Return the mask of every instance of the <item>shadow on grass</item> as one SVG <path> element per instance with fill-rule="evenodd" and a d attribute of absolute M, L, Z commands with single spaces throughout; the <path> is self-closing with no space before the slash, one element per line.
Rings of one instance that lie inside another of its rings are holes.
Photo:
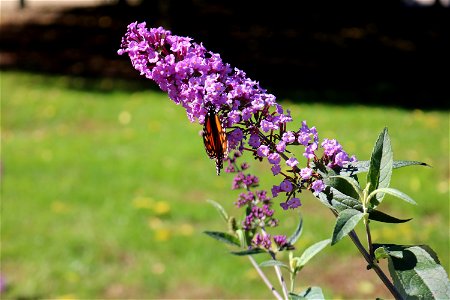
<path fill-rule="evenodd" d="M 305 3 L 294 9 L 287 5 L 270 6 L 234 0 L 219 4 L 199 1 L 166 2 L 162 1 L 144 1 L 138 6 L 118 5 L 100 5 L 93 7 L 39 10 L 29 8 L 13 11 L 7 21 L 2 22 L 0 41 L 0 67 L 4 70 L 19 70 L 73 77 L 72 88 L 106 91 L 116 88 L 134 90 L 158 88 L 155 84 L 139 76 L 126 57 L 116 55 L 120 42 L 128 24 L 134 21 L 146 21 L 149 27 L 164 26 L 177 35 L 187 35 L 204 44 L 211 51 L 220 53 L 224 61 L 247 72 L 249 77 L 259 81 L 261 85 L 279 98 L 302 102 L 310 101 L 345 104 L 383 105 L 427 109 L 449 109 L 449 94 L 445 77 L 439 74 L 449 70 L 447 55 L 450 51 L 448 40 L 450 36 L 450 9 L 441 7 L 408 7 L 401 1 L 375 1 L 364 5 L 356 1 L 350 1 L 344 5 L 331 2 Z M 119 85 L 111 79 L 123 79 Z"/>

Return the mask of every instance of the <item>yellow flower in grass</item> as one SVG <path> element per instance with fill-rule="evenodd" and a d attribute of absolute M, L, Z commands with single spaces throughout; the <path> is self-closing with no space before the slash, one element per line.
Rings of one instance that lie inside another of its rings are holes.
<path fill-rule="evenodd" d="M 158 215 L 164 215 L 169 213 L 171 208 L 170 207 L 169 203 L 165 201 L 157 201 L 153 207 L 153 211 Z"/>
<path fill-rule="evenodd" d="M 58 214 L 68 213 L 70 210 L 70 209 L 69 205 L 64 202 L 60 201 L 53 201 L 51 205 L 51 211 Z"/>
<path fill-rule="evenodd" d="M 184 236 L 190 236 L 192 235 L 194 231 L 194 227 L 191 224 L 187 223 L 183 223 L 185 224 L 181 224 L 178 229 L 177 229 L 180 234 Z"/>
<path fill-rule="evenodd" d="M 130 112 L 126 111 L 121 111 L 118 116 L 118 120 L 121 125 L 126 125 L 130 123 L 132 117 Z"/>
<path fill-rule="evenodd" d="M 415 192 L 417 192 L 419 191 L 421 187 L 421 183 L 420 179 L 416 176 L 411 176 L 409 180 L 409 185 L 411 189 Z"/>
<path fill-rule="evenodd" d="M 157 241 L 168 241 L 172 234 L 171 230 L 167 227 L 161 219 L 157 217 L 150 217 L 148 221 L 148 225 L 151 230 L 153 230 L 154 235 L 154 239 Z"/>
<path fill-rule="evenodd" d="M 138 197 L 134 199 L 133 199 L 132 203 L 133 207 L 137 208 L 138 209 L 151 209 L 153 206 L 154 200 L 148 197 Z"/>
<path fill-rule="evenodd" d="M 373 293 L 375 291 L 375 287 L 373 283 L 370 281 L 366 280 L 363 280 L 358 282 L 357 289 L 359 293 L 368 295 L 369 294 Z"/>
<path fill-rule="evenodd" d="M 163 223 L 161 219 L 157 217 L 150 217 L 148 221 L 148 226 L 153 230 L 157 230 L 155 229 L 161 228 L 163 227 Z"/>
<path fill-rule="evenodd" d="M 155 241 L 165 241 L 169 240 L 171 236 L 171 232 L 169 228 L 159 228 L 154 231 L 154 237 Z"/>

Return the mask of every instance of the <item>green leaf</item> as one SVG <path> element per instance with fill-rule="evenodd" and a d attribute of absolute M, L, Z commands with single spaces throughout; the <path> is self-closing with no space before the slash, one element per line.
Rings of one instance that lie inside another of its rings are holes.
<path fill-rule="evenodd" d="M 297 263 L 296 267 L 299 268 L 303 268 L 310 259 L 311 259 L 317 254 L 325 248 L 331 242 L 330 238 L 325 240 L 321 241 L 314 244 L 306 249 L 302 254 L 298 260 Z"/>
<path fill-rule="evenodd" d="M 289 267 L 285 264 L 280 261 L 276 260 L 268 260 L 260 263 L 259 266 L 264 267 L 272 267 L 276 266 L 283 267 L 289 270 Z"/>
<path fill-rule="evenodd" d="M 245 233 L 247 231 L 241 230 L 243 229 L 238 229 L 237 231 L 236 229 L 236 234 L 238 237 L 239 243 L 240 241 L 240 246 L 245 248 L 246 246 L 247 248 L 247 239 Z"/>
<path fill-rule="evenodd" d="M 291 300 L 302 300 L 306 299 L 305 297 L 298 295 L 294 293 L 290 292 L 288 296 L 288 299 Z"/>
<path fill-rule="evenodd" d="M 297 241 L 301 235 L 303 230 L 303 220 L 300 214 L 299 222 L 297 227 L 295 231 L 287 240 L 287 244 L 290 245 L 294 245 Z"/>
<path fill-rule="evenodd" d="M 335 244 L 352 230 L 363 217 L 364 215 L 363 213 L 357 210 L 353 209 L 347 209 L 340 212 L 337 217 L 336 224 L 334 228 L 331 245 Z"/>
<path fill-rule="evenodd" d="M 392 279 L 393 277 L 394 284 L 403 296 L 408 299 L 450 299 L 450 282 L 444 268 L 440 265 L 436 255 L 427 245 L 415 246 L 409 246 L 387 245 L 386 247 L 390 256 L 388 262 L 388 266 Z"/>
<path fill-rule="evenodd" d="M 378 188 L 384 188 L 389 187 L 391 177 L 392 173 L 393 163 L 393 153 L 391 147 L 390 139 L 387 128 L 384 129 L 379 136 L 375 144 L 371 157 L 369 170 L 367 176 L 367 183 L 370 183 L 369 194 L 373 191 Z M 374 199 L 373 197 L 371 203 L 374 209 L 381 201 L 385 195 L 382 193 L 378 193 Z"/>
<path fill-rule="evenodd" d="M 393 244 L 384 244 L 374 243 L 373 246 L 373 248 L 375 252 L 377 251 L 380 253 L 386 253 L 389 257 L 393 256 L 392 257 L 402 258 L 403 256 L 402 251 L 408 246 Z M 383 250 L 378 250 L 381 249 Z"/>
<path fill-rule="evenodd" d="M 347 176 L 352 176 L 357 175 L 357 174 L 366 172 L 369 170 L 370 162 L 371 161 L 357 161 L 355 162 L 350 162 L 344 165 L 340 172 L 340 175 Z"/>
<path fill-rule="evenodd" d="M 347 163 L 342 169 L 340 172 L 340 175 L 347 176 L 352 176 L 361 173 L 368 172 L 369 170 L 370 165 L 370 161 L 366 160 L 367 161 L 359 161 Z M 418 166 L 425 166 L 430 167 L 429 165 L 423 162 L 415 161 L 393 161 L 393 169 L 397 169 L 403 167 L 420 165 Z"/>
<path fill-rule="evenodd" d="M 360 190 L 359 185 L 359 184 L 356 180 L 356 176 L 355 178 L 337 175 L 338 174 L 328 173 L 328 175 L 323 176 L 323 180 L 325 185 L 329 186 L 348 196 L 352 198 L 358 199 L 360 197 L 358 191 Z"/>
<path fill-rule="evenodd" d="M 266 251 L 262 249 L 258 248 L 253 248 L 255 249 L 251 249 L 242 251 L 232 251 L 231 254 L 239 256 L 253 255 L 262 253 L 266 253 Z"/>
<path fill-rule="evenodd" d="M 208 231 L 204 231 L 204 233 L 213 238 L 221 242 L 235 246 L 241 247 L 240 246 L 240 244 L 239 239 L 232 235 L 224 232 Z"/>
<path fill-rule="evenodd" d="M 312 286 L 314 287 L 310 287 L 298 293 L 298 296 L 302 297 L 305 299 L 325 299 L 321 288 L 320 287 Z"/>
<path fill-rule="evenodd" d="M 415 161 L 394 161 L 393 164 L 393 168 L 395 169 L 403 167 L 418 165 L 423 166 L 431 167 L 431 166 L 423 162 Z"/>
<path fill-rule="evenodd" d="M 362 211 L 362 205 L 359 200 L 347 195 L 332 187 L 328 186 L 323 192 L 319 193 L 318 198 L 323 204 L 330 208 L 334 209 L 339 212 L 347 209 L 351 208 Z"/>
<path fill-rule="evenodd" d="M 229 218 L 229 217 L 225 210 L 220 204 L 213 200 L 207 200 L 207 202 L 213 205 L 225 221 L 228 222 Z"/>
<path fill-rule="evenodd" d="M 380 211 L 376 210 L 370 210 L 369 213 L 369 219 L 372 220 L 387 223 L 404 223 L 409 221 L 412 219 L 399 219 L 397 218 Z"/>
<path fill-rule="evenodd" d="M 339 175 L 335 175 L 337 176 L 332 176 L 329 178 L 339 178 L 347 182 L 353 189 L 353 191 L 356 192 L 351 194 L 355 197 L 354 198 L 358 197 L 362 194 L 362 190 L 360 186 L 359 185 L 358 181 L 351 177 Z M 347 195 L 349 195 L 348 193 Z"/>
<path fill-rule="evenodd" d="M 353 208 L 362 211 L 362 207 L 361 203 L 358 199 L 359 195 L 348 181 L 338 177 L 335 175 L 338 175 L 334 170 L 323 165 L 317 164 L 318 170 L 323 179 L 323 181 L 326 186 L 325 190 L 317 195 L 316 196 L 323 204 L 332 209 L 338 211 L 338 212 L 349 208 Z"/>
<path fill-rule="evenodd" d="M 389 257 L 389 252 L 383 247 L 379 247 L 374 250 L 375 258 L 377 261 L 383 259 L 385 259 Z"/>
<path fill-rule="evenodd" d="M 377 195 L 380 193 L 384 193 L 389 194 L 407 202 L 413 204 L 417 205 L 417 203 L 410 197 L 406 194 L 396 189 L 390 188 L 378 188 L 371 193 Z M 369 197 L 371 196 L 370 194 Z"/>

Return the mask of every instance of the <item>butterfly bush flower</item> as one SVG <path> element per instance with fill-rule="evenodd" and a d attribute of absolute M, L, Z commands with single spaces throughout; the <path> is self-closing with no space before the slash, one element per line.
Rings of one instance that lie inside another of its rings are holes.
<path fill-rule="evenodd" d="M 287 126 L 292 120 L 289 110 L 285 111 L 281 105 L 277 103 L 276 97 L 261 87 L 258 82 L 248 78 L 245 72 L 222 61 L 219 54 L 209 51 L 201 44 L 194 42 L 191 38 L 174 35 L 170 31 L 163 28 L 147 28 L 145 23 L 134 22 L 129 25 L 121 43 L 121 47 L 118 51 L 119 55 L 127 54 L 134 68 L 142 75 L 154 81 L 175 103 L 184 107 L 189 121 L 204 124 L 206 116 L 211 109 L 219 116 L 227 135 L 229 151 L 227 172 L 236 174 L 232 185 L 232 189 L 246 189 L 245 193 L 240 194 L 235 204 L 239 207 L 252 206 L 244 226 L 250 228 L 257 223 L 266 225 L 277 223 L 270 212 L 271 200 L 265 204 L 255 193 L 249 190 L 259 185 L 258 177 L 244 172 L 245 168 L 238 165 L 236 161 L 244 151 L 250 152 L 255 159 L 262 160 L 266 159 L 271 166 L 272 175 L 284 177 L 280 184 L 272 188 L 272 197 L 286 194 L 286 200 L 280 204 L 283 209 L 293 209 L 302 205 L 297 195 L 307 188 L 317 195 L 325 190 L 325 185 L 316 167 L 319 163 L 329 168 L 338 169 L 356 160 L 355 156 L 350 157 L 335 139 L 325 139 L 320 143 L 317 128 L 307 126 L 306 120 L 302 122 L 300 128 L 287 130 Z M 306 167 L 298 168 L 302 155 L 306 161 Z"/>
<path fill-rule="evenodd" d="M 290 157 L 292 158 L 289 158 L 286 162 L 287 165 L 291 167 L 294 167 L 299 163 L 295 157 Z"/>
<path fill-rule="evenodd" d="M 280 203 L 280 205 L 284 210 L 293 209 L 297 208 L 297 207 L 301 206 L 301 203 L 299 198 L 292 198 L 283 203 Z"/>
<path fill-rule="evenodd" d="M 259 247 L 267 249 L 270 249 L 272 243 L 270 237 L 271 237 L 270 234 L 263 234 L 257 233 L 252 241 L 252 243 L 255 247 Z"/>
<path fill-rule="evenodd" d="M 302 179 L 307 180 L 310 178 L 311 178 L 312 174 L 312 169 L 311 169 L 307 167 L 300 169 L 300 175 Z"/>

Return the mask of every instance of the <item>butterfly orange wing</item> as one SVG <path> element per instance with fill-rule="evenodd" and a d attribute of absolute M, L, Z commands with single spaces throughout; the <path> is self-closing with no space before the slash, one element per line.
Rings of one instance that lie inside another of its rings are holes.
<path fill-rule="evenodd" d="M 205 117 L 203 132 L 203 138 L 205 149 L 210 159 L 215 159 L 217 175 L 219 175 L 220 171 L 223 167 L 223 160 L 227 157 L 228 153 L 228 142 L 226 133 L 223 127 L 217 114 L 212 110 L 210 110 Z"/>

